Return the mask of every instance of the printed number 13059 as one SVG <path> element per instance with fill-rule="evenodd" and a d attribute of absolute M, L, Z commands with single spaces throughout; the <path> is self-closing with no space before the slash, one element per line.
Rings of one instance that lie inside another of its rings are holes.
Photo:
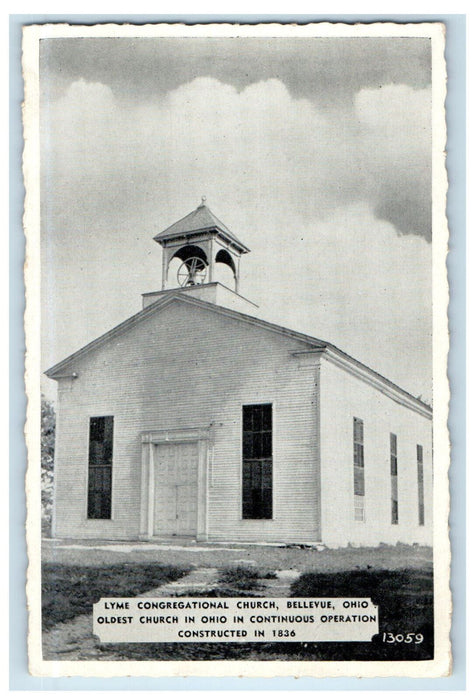
<path fill-rule="evenodd" d="M 396 643 L 402 643 L 411 644 L 409 643 L 421 644 L 424 638 L 423 634 L 419 633 L 394 634 L 390 632 L 384 632 L 382 636 L 382 642 L 391 644 Z"/>

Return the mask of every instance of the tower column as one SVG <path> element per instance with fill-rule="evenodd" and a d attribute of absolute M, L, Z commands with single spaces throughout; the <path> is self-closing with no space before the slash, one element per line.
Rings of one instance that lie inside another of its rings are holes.
<path fill-rule="evenodd" d="M 214 281 L 214 242 L 212 238 L 209 242 L 208 253 L 209 280 L 208 278 L 209 283 Z"/>
<path fill-rule="evenodd" d="M 239 294 L 239 287 L 240 269 L 240 265 L 241 257 L 240 255 L 237 259 L 237 267 L 235 275 L 235 292 Z"/>
<path fill-rule="evenodd" d="M 168 274 L 168 267 L 169 265 L 168 256 L 166 248 L 163 248 L 162 259 L 162 290 L 166 289 Z"/>

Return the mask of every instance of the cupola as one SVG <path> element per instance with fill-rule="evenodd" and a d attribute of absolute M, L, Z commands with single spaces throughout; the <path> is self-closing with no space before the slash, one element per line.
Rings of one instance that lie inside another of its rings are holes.
<path fill-rule="evenodd" d="M 154 240 L 163 247 L 162 279 L 162 290 L 177 287 L 191 287 L 216 281 L 216 265 L 225 264 L 232 272 L 235 292 L 239 293 L 240 260 L 242 255 L 251 251 L 211 212 L 206 203 L 206 198 L 202 197 L 201 204 L 193 211 L 155 236 Z M 176 260 L 181 261 L 174 275 L 170 275 L 171 263 Z"/>
<path fill-rule="evenodd" d="M 143 307 L 152 304 L 165 294 L 172 290 L 212 303 L 253 315 L 258 307 L 239 293 L 240 285 L 240 266 L 241 256 L 250 251 L 211 211 L 206 204 L 206 198 L 202 197 L 201 204 L 193 211 L 155 236 L 154 240 L 163 248 L 162 267 L 162 291 L 143 294 Z M 223 267 L 227 271 L 225 282 L 222 275 Z"/>

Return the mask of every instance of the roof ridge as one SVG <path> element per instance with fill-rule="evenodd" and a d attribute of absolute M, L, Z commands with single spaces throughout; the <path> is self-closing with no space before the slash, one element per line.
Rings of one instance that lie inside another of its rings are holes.
<path fill-rule="evenodd" d="M 347 354 L 332 343 L 305 334 L 244 313 L 190 296 L 175 290 L 171 290 L 165 295 L 70 355 L 44 372 L 51 379 L 71 361 L 86 354 L 111 338 L 125 331 L 156 311 L 175 300 L 211 310 L 222 315 L 244 321 L 253 325 L 257 325 L 287 337 L 292 337 L 313 347 L 323 350 L 333 350 L 339 355 L 344 357 L 351 363 L 370 372 L 385 383 L 430 411 L 432 411 L 431 407 L 401 387 L 358 360 Z"/>
<path fill-rule="evenodd" d="M 150 315 L 156 310 L 175 299 L 182 302 L 189 303 L 245 320 L 252 323 L 263 326 L 283 335 L 295 337 L 314 347 L 326 347 L 327 343 L 318 339 L 259 318 L 184 294 L 177 290 L 169 290 L 168 292 L 151 304 L 147 306 L 85 345 L 48 369 L 44 372 L 47 376 L 51 376 L 76 357 L 81 356 L 106 340 L 126 330 L 137 322 Z"/>

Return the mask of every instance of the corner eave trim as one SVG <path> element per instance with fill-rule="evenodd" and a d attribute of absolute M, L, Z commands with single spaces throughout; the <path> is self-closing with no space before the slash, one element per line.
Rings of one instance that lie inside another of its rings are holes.
<path fill-rule="evenodd" d="M 428 419 L 432 419 L 432 408 L 383 376 L 345 353 L 335 346 L 328 344 L 323 348 L 318 348 L 293 352 L 292 355 L 296 356 L 312 354 L 323 356 L 329 361 L 377 389 L 396 402 L 404 406 L 413 410 Z"/>

